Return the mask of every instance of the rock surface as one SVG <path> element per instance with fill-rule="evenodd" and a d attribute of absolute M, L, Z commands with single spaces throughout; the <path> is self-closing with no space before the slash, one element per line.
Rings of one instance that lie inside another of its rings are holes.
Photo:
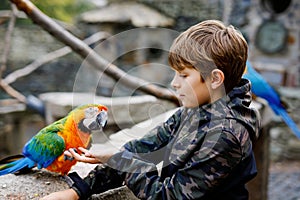
<path fill-rule="evenodd" d="M 69 187 L 62 176 L 43 170 L 33 170 L 30 174 L 16 175 L 12 174 L 0 176 L 0 200 L 37 200 L 51 193 L 69 188 Z M 117 200 L 135 200 L 136 198 L 133 194 L 126 186 L 111 190 L 101 194 L 94 195 L 88 200 L 108 200 L 112 199 Z"/>
<path fill-rule="evenodd" d="M 62 190 L 68 188 L 68 186 L 61 176 L 44 171 L 39 171 L 35 170 L 28 174 L 21 175 L 7 174 L 9 175 L 0 176 L 0 199 L 11 200 L 16 200 L 39 199 L 44 196 L 52 192 Z"/>

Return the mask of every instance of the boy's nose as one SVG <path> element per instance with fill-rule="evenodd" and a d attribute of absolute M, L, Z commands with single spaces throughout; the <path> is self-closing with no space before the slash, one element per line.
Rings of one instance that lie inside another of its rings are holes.
<path fill-rule="evenodd" d="M 179 85 L 177 81 L 176 82 L 176 78 L 175 76 L 171 82 L 171 86 L 175 89 L 179 88 Z"/>

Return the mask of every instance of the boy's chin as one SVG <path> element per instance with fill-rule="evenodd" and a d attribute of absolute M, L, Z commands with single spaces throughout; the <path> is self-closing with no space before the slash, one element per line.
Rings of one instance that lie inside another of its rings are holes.
<path fill-rule="evenodd" d="M 186 108 L 195 108 L 201 106 L 198 104 L 193 104 L 181 103 L 182 106 Z"/>

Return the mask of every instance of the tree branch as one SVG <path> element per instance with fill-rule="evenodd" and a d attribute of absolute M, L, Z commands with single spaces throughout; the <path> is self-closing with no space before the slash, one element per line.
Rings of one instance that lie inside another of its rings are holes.
<path fill-rule="evenodd" d="M 6 93 L 15 98 L 19 101 L 23 103 L 24 103 L 28 102 L 26 101 L 26 97 L 22 94 L 6 83 L 2 80 L 0 80 L 0 85 L 6 92 Z"/>
<path fill-rule="evenodd" d="M 14 4 L 11 4 L 11 9 L 10 20 L 8 26 L 8 28 L 6 32 L 5 38 L 5 42 L 3 50 L 4 50 L 3 55 L 1 58 L 0 73 L 0 77 L 2 77 L 3 72 L 6 70 L 8 57 L 10 51 L 11 43 L 11 39 L 15 25 L 16 17 L 17 10 Z"/>
<path fill-rule="evenodd" d="M 70 47 L 66 46 L 67 47 L 64 47 L 49 53 L 40 57 L 28 65 L 9 74 L 3 79 L 3 83 L 10 84 L 14 82 L 19 78 L 23 77 L 31 73 L 35 70 L 39 68 L 41 66 L 58 58 L 66 55 L 72 51 Z M 90 45 L 98 41 L 106 39 L 109 35 L 108 33 L 104 32 L 98 32 L 85 39 L 84 42 L 88 45 Z"/>
<path fill-rule="evenodd" d="M 11 44 L 11 39 L 15 25 L 16 19 L 17 9 L 15 5 L 13 4 L 11 4 L 11 15 L 7 31 L 5 36 L 5 40 L 4 51 L 3 55 L 1 59 L 0 74 L 0 85 L 6 92 L 6 93 L 24 103 L 26 102 L 26 97 L 22 94 L 20 93 L 12 87 L 5 83 L 2 79 L 2 75 L 5 70 L 6 70 L 7 66 L 8 55 L 9 55 Z"/>
<path fill-rule="evenodd" d="M 103 58 L 94 51 L 87 45 L 69 32 L 64 29 L 43 13 L 34 5 L 28 0 L 9 0 L 16 5 L 18 9 L 24 11 L 31 20 L 40 26 L 45 30 L 51 34 L 60 41 L 73 49 L 73 51 L 80 55 L 81 57 L 85 59 L 94 67 L 102 71 L 114 79 L 129 87 L 140 90 L 146 93 L 151 94 L 159 98 L 170 100 L 174 102 L 177 102 L 175 95 L 169 90 L 150 83 L 144 80 L 137 77 L 132 76 L 128 74 Z"/>

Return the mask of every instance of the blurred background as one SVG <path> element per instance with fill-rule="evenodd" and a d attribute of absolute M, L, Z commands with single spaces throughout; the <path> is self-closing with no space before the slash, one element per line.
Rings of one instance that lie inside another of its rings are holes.
<path fill-rule="evenodd" d="M 290 115 L 297 125 L 300 121 L 300 22 L 300 2 L 296 0 L 143 0 L 136 1 L 103 0 L 31 0 L 37 7 L 56 22 L 74 35 L 83 40 L 98 32 L 104 33 L 99 39 L 93 41 L 89 44 L 97 53 L 123 70 L 130 74 L 167 88 L 174 73 L 167 67 L 167 51 L 177 34 L 200 21 L 208 19 L 217 19 L 222 21 L 226 24 L 231 24 L 241 30 L 249 45 L 249 60 L 255 68 L 269 84 L 273 86 L 287 106 Z M 55 110 L 53 106 L 44 108 L 45 103 L 54 104 L 60 94 L 69 94 L 73 92 L 92 92 L 99 96 L 108 97 L 122 97 L 144 95 L 139 91 L 130 89 L 116 82 L 107 75 L 95 73 L 95 69 L 88 69 L 84 71 L 84 77 L 78 76 L 81 72 L 84 61 L 78 54 L 65 50 L 60 53 L 56 51 L 66 47 L 49 33 L 33 22 L 22 12 L 18 11 L 8 0 L 2 0 L 0 6 L 0 76 L 2 83 L 0 90 L 0 158 L 7 155 L 20 152 L 25 142 L 42 127 L 66 113 Z M 299 189 L 300 177 L 298 168 L 300 161 L 300 144 L 299 140 L 279 117 L 268 111 L 264 116 L 267 122 L 268 146 L 262 150 L 270 152 L 265 159 L 270 160 L 269 189 L 269 199 L 296 199 L 300 199 Z M 33 96 L 33 100 L 42 110 L 31 110 L 19 98 Z M 115 132 L 121 128 L 111 125 L 111 132 Z M 71 108 L 73 101 L 69 102 L 67 110 Z M 268 104 L 263 101 L 264 107 Z M 3 84 L 9 85 L 10 89 Z M 59 113 L 54 116 L 55 111 Z M 289 198 L 285 194 L 289 193 Z"/>

